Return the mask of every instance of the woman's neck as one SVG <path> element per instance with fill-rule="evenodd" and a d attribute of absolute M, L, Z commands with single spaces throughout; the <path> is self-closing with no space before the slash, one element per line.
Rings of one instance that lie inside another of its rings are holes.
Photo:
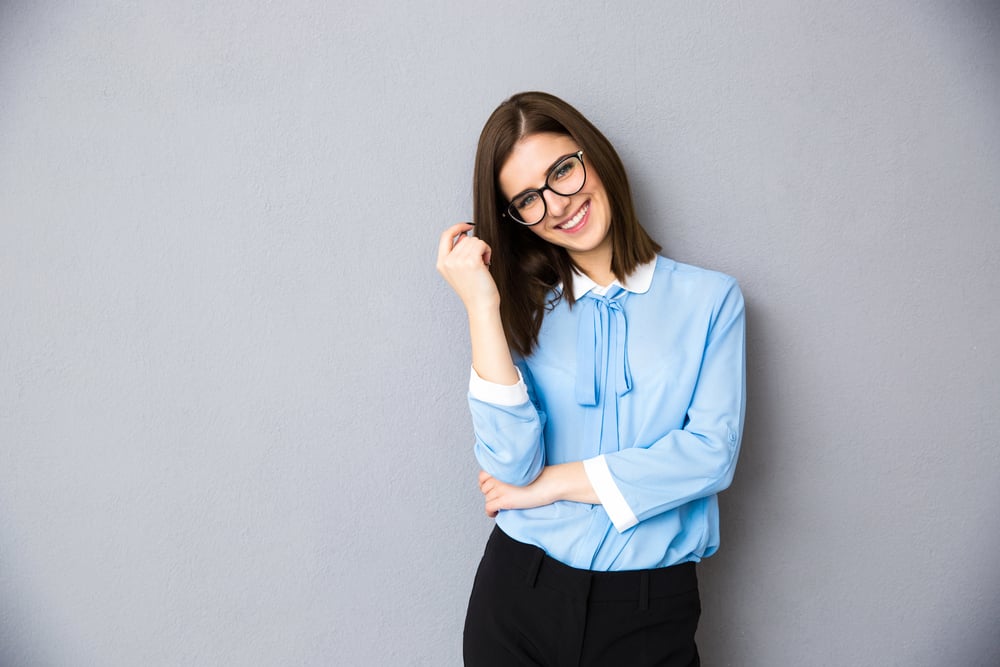
<path fill-rule="evenodd" d="M 607 286 L 614 282 L 617 278 L 611 268 L 611 256 L 610 249 L 606 252 L 599 252 L 600 248 L 588 253 L 570 253 L 571 257 L 578 268 L 593 281 L 599 285 L 603 286 Z"/>

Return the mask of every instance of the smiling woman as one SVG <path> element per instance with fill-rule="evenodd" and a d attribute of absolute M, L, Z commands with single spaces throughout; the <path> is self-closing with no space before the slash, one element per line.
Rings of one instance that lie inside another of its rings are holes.
<path fill-rule="evenodd" d="M 694 636 L 700 612 L 695 563 L 715 552 L 719 545 L 718 495 L 732 480 L 743 425 L 745 389 L 743 296 L 731 277 L 669 260 L 637 221 L 624 168 L 609 141 L 572 106 L 546 93 L 522 93 L 503 103 L 486 122 L 477 152 L 474 182 L 476 237 L 466 236 L 472 226 L 464 222 L 446 229 L 440 239 L 437 268 L 463 301 L 469 317 L 472 357 L 469 395 L 486 513 L 497 520 L 474 584 L 465 625 L 464 654 L 468 665 L 698 665 Z"/>

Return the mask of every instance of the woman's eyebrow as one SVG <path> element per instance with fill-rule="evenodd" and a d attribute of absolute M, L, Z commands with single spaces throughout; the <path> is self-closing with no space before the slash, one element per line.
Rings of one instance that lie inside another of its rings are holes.
<path fill-rule="evenodd" d="M 545 173 L 547 179 L 548 176 L 558 163 L 574 155 L 580 151 L 575 151 L 570 153 L 563 155 L 559 157 L 552 163 L 546 168 Z"/>
<path fill-rule="evenodd" d="M 542 184 L 542 188 L 547 183 L 548 176 L 559 162 L 571 156 L 575 155 L 580 151 L 575 151 L 556 158 L 544 171 L 545 176 Z M 513 196 L 512 199 L 530 190 L 535 190 L 539 188 L 529 187 L 523 189 Z"/>

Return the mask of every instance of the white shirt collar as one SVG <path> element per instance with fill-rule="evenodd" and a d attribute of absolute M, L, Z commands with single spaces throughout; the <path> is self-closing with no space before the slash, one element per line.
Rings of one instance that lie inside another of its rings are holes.
<path fill-rule="evenodd" d="M 574 300 L 578 300 L 591 290 L 598 294 L 605 294 L 611 286 L 618 286 L 630 292 L 640 294 L 647 292 L 650 287 L 653 277 L 657 261 L 655 257 L 652 261 L 640 265 L 623 281 L 614 280 L 609 286 L 601 286 L 587 276 L 574 270 L 573 281 L 573 294 Z"/>

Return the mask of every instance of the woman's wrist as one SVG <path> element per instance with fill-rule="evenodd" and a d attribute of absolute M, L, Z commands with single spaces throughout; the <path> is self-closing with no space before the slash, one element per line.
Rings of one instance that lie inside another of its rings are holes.
<path fill-rule="evenodd" d="M 499 297 L 494 299 L 480 299 L 473 302 L 464 304 L 470 321 L 500 321 Z"/>
<path fill-rule="evenodd" d="M 538 494 L 549 504 L 561 500 L 594 504 L 600 504 L 600 500 L 595 493 L 581 461 L 561 464 L 552 465 L 545 468 L 537 481 L 542 483 Z"/>

